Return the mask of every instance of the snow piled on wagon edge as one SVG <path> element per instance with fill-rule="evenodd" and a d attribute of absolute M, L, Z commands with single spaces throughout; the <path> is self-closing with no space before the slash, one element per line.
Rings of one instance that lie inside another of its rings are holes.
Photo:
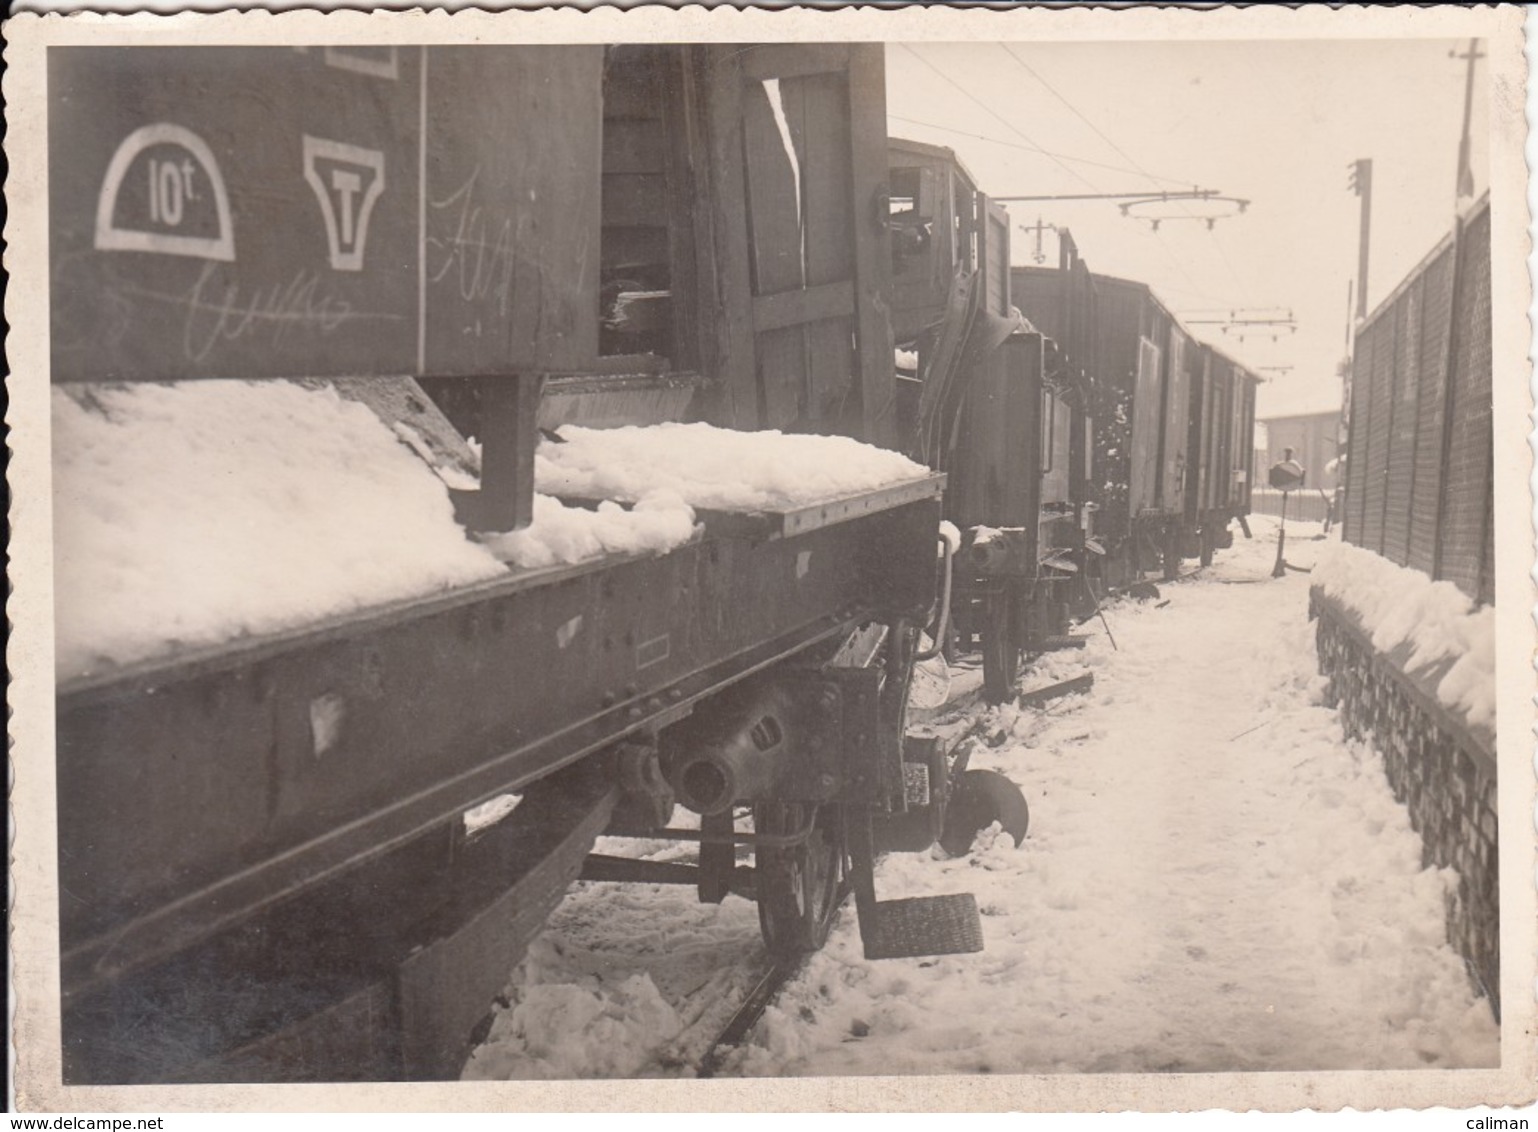
<path fill-rule="evenodd" d="M 284 383 L 209 382 L 56 388 L 52 396 L 56 667 L 60 677 L 252 634 L 287 630 L 333 615 L 493 577 L 506 568 L 456 526 L 446 489 L 370 410 L 335 393 Z"/>
<path fill-rule="evenodd" d="M 562 443 L 540 446 L 538 488 L 600 501 L 595 509 L 566 505 L 549 493 L 535 495 L 533 524 L 521 531 L 472 540 L 456 522 L 446 485 L 409 441 L 365 406 L 329 388 L 278 381 L 214 381 L 68 386 L 52 391 L 56 673 L 60 679 L 249 636 L 285 631 L 394 601 L 418 598 L 501 576 L 508 570 L 578 563 L 611 554 L 667 553 L 696 535 L 694 507 L 745 510 L 793 507 L 920 477 L 928 470 L 890 452 L 844 438 L 737 432 L 700 424 L 600 430 L 566 427 Z"/>
<path fill-rule="evenodd" d="M 1361 617 L 1377 649 L 1386 653 L 1408 642 L 1413 649 L 1408 663 L 1413 670 L 1451 657 L 1455 661 L 1438 684 L 1437 696 L 1444 704 L 1464 712 L 1472 724 L 1494 730 L 1496 695 L 1495 662 L 1495 607 L 1479 607 L 1452 582 L 1434 580 L 1419 571 L 1398 565 L 1367 549 L 1338 542 L 1322 555 L 1314 568 L 1312 582 Z"/>
<path fill-rule="evenodd" d="M 729 511 L 780 510 L 925 477 L 930 469 L 896 453 L 841 436 L 786 434 L 772 430 L 750 433 L 717 428 L 704 423 L 668 423 L 601 430 L 568 425 L 559 429 L 560 443 L 542 442 L 536 456 L 536 480 L 539 490 L 562 496 L 635 501 L 646 491 L 674 490 L 693 507 Z"/>

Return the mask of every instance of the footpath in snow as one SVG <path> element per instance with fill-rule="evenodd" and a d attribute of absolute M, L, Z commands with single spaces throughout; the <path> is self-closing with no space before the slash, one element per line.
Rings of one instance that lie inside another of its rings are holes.
<path fill-rule="evenodd" d="M 1336 712 L 1322 705 L 1307 609 L 1308 574 L 1270 579 L 1277 521 L 1253 517 L 1254 541 L 1241 538 L 1199 577 L 1161 587 L 1165 604 L 1118 602 L 1106 610 L 1116 646 L 1094 620 L 1086 650 L 1049 656 L 1021 677 L 1027 689 L 1092 669 L 1093 691 L 1034 710 L 974 707 L 939 725 L 985 733 L 971 764 L 1004 772 L 1024 789 L 1032 810 L 1031 834 L 1019 849 L 997 831 L 984 831 L 966 857 L 897 853 L 883 860 L 876 882 L 883 897 L 972 890 L 983 913 L 986 949 L 981 955 L 871 962 L 863 959 L 852 909 L 723 1070 L 740 1075 L 1148 1072 L 1476 1067 L 1498 1063 L 1498 1029 L 1443 934 L 1443 895 L 1453 874 L 1421 868 L 1421 848 L 1372 748 L 1344 740 Z M 587 883 L 576 887 L 513 978 L 487 1040 L 465 1068 L 471 1078 L 688 1075 L 707 1041 L 738 1001 L 758 955 L 753 905 L 732 897 L 720 909 L 695 905 L 692 890 Z M 1288 561 L 1306 568 L 1322 548 L 1317 525 L 1289 524 Z"/>

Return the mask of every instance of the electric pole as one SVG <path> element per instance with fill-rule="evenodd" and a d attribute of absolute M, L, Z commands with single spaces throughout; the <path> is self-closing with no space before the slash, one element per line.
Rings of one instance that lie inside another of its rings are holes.
<path fill-rule="evenodd" d="M 1365 318 L 1367 313 L 1367 289 L 1370 235 L 1372 159 L 1358 159 L 1350 166 L 1350 180 L 1348 186 L 1361 200 L 1356 315 L 1358 319 Z"/>
<path fill-rule="evenodd" d="M 1036 224 L 1031 226 L 1023 225 L 1018 226 L 1023 234 L 1034 234 L 1034 245 L 1033 260 L 1039 265 L 1045 262 L 1046 257 L 1043 247 L 1043 234 L 1047 231 L 1057 232 L 1057 226 L 1043 223 L 1039 215 Z"/>
<path fill-rule="evenodd" d="M 1477 39 L 1471 39 L 1466 53 L 1449 52 L 1450 57 L 1467 59 L 1466 88 L 1458 162 L 1456 200 L 1473 196 L 1475 186 L 1471 162 L 1471 119 L 1476 61 L 1484 56 L 1479 50 Z"/>

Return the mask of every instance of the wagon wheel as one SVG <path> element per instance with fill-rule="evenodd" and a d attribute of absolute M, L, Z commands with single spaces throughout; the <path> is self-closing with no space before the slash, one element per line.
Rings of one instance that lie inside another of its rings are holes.
<path fill-rule="evenodd" d="M 989 704 L 999 704 L 1009 698 L 1018 675 L 1020 649 L 1013 632 L 1015 596 L 1013 588 L 1006 585 L 1002 590 L 988 593 L 983 600 L 981 638 L 984 674 L 984 697 Z"/>
<path fill-rule="evenodd" d="M 839 904 L 840 888 L 848 868 L 839 806 L 810 803 L 764 802 L 754 806 L 755 833 L 777 835 L 803 830 L 809 816 L 815 811 L 815 826 L 806 840 L 787 848 L 760 847 L 755 854 L 755 887 L 762 935 L 770 954 L 787 958 L 819 949 L 826 940 Z"/>

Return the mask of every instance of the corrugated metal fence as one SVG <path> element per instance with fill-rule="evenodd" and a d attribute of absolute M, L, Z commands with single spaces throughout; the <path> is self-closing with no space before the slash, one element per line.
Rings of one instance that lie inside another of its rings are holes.
<path fill-rule="evenodd" d="M 1357 334 L 1352 384 L 1343 537 L 1399 563 L 1451 581 L 1480 602 L 1493 603 L 1493 445 L 1489 207 L 1488 200 L 1461 221 L 1457 232 L 1447 237 L 1365 322 Z"/>

